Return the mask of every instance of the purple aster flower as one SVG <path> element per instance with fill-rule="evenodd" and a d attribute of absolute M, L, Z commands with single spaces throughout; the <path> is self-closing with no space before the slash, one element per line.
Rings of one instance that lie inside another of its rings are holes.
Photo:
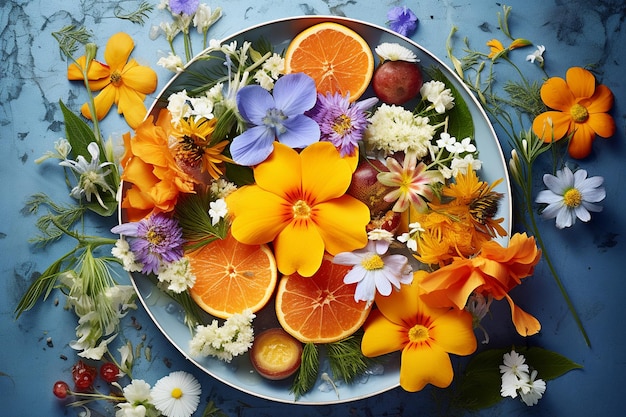
<path fill-rule="evenodd" d="M 169 3 L 170 8 L 173 14 L 183 14 L 191 16 L 195 13 L 199 5 L 199 0 L 170 0 Z"/>
<path fill-rule="evenodd" d="M 365 112 L 367 110 L 377 103 L 378 99 L 374 97 L 352 104 L 349 101 L 349 94 L 346 98 L 339 93 L 332 95 L 328 92 L 326 95 L 318 94 L 318 99 L 314 108 L 309 112 L 305 113 L 318 123 L 321 133 L 320 141 L 329 141 L 339 150 L 342 157 L 348 155 L 353 155 L 358 146 L 358 142 L 362 139 L 363 134 L 368 125 L 368 121 Z"/>
<path fill-rule="evenodd" d="M 320 140 L 320 129 L 317 123 L 303 113 L 315 105 L 317 93 L 314 79 L 303 73 L 294 73 L 285 75 L 276 81 L 273 91 L 273 95 L 259 85 L 251 85 L 241 88 L 238 92 L 236 98 L 238 109 L 242 117 L 250 126 L 247 130 L 233 139 L 230 149 L 233 160 L 240 165 L 253 166 L 263 161 L 273 152 L 273 142 L 277 140 L 284 144 L 293 148 L 303 148 Z"/>
<path fill-rule="evenodd" d="M 370 240 L 365 248 L 351 252 L 343 252 L 336 255 L 332 263 L 343 265 L 354 265 L 344 278 L 344 284 L 357 284 L 354 296 L 355 301 L 365 301 L 369 303 L 373 302 L 377 291 L 384 296 L 388 296 L 394 287 L 399 290 L 401 284 L 410 284 L 413 279 L 413 272 L 406 256 L 399 254 L 385 255 L 389 246 L 389 242 L 384 240 Z"/>
<path fill-rule="evenodd" d="M 415 31 L 417 27 L 418 19 L 416 15 L 406 6 L 396 6 L 389 10 L 387 14 L 388 22 L 387 22 L 392 30 L 404 36 L 411 36 Z"/>
<path fill-rule="evenodd" d="M 116 226 L 111 229 L 112 233 L 120 234 L 131 238 L 129 243 L 131 251 L 135 254 L 136 261 L 143 265 L 142 273 L 153 273 L 157 274 L 162 263 L 170 263 L 178 260 L 182 258 L 184 253 L 183 248 L 184 240 L 182 236 L 182 230 L 177 221 L 162 213 L 152 214 L 149 218 L 134 222 L 126 223 Z"/>

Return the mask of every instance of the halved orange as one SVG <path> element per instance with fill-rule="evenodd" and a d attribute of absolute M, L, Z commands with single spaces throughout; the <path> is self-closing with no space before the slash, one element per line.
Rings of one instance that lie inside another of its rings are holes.
<path fill-rule="evenodd" d="M 316 83 L 317 91 L 322 94 L 338 92 L 343 95 L 350 94 L 350 101 L 355 101 L 365 92 L 371 80 L 374 69 L 374 58 L 370 47 L 360 35 L 346 26 L 332 22 L 324 22 L 305 29 L 293 38 L 285 53 L 285 73 L 302 72 L 312 77 Z"/>
<path fill-rule="evenodd" d="M 278 285 L 275 308 L 278 320 L 284 330 L 300 341 L 306 343 L 329 343 L 338 341 L 351 335 L 359 329 L 366 319 L 371 308 L 366 302 L 355 302 L 354 295 L 356 284 L 344 284 L 343 279 L 352 267 L 334 264 L 326 257 L 322 263 L 320 269 L 311 277 L 303 277 L 297 274 L 282 277 Z"/>
<path fill-rule="evenodd" d="M 221 318 L 227 318 L 236 313 L 242 313 L 246 308 L 256 312 L 266 305 L 273 293 L 277 280 L 277 270 L 274 256 L 268 245 L 250 245 L 242 244 L 232 237 L 229 233 L 225 239 L 218 239 L 187 255 L 190 261 L 191 268 L 196 277 L 196 281 L 190 292 L 192 299 L 204 310 L 214 316 Z"/>

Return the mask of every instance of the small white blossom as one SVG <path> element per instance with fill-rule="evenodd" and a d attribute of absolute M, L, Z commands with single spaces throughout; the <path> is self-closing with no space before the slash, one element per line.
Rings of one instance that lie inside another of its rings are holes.
<path fill-rule="evenodd" d="M 456 145 L 456 138 L 452 136 L 448 133 L 443 131 L 440 135 L 440 139 L 437 140 L 436 143 L 439 148 L 445 148 L 448 152 L 453 153 L 455 153 Z"/>
<path fill-rule="evenodd" d="M 198 7 L 193 17 L 193 25 L 197 28 L 198 33 L 202 34 L 206 32 L 214 23 L 222 17 L 222 9 L 219 7 L 212 11 L 210 7 L 202 2 Z"/>
<path fill-rule="evenodd" d="M 231 362 L 232 358 L 240 355 L 248 351 L 252 345 L 254 337 L 252 322 L 256 316 L 248 309 L 241 313 L 234 314 L 226 320 L 221 327 L 217 320 L 213 320 L 210 325 L 200 325 L 196 327 L 194 335 L 189 345 L 191 355 L 196 356 L 213 356 L 226 362 Z"/>
<path fill-rule="evenodd" d="M 377 229 L 370 230 L 368 233 L 368 239 L 371 241 L 375 241 L 379 240 L 384 241 L 389 243 L 393 241 L 394 235 L 394 234 L 389 231 L 385 229 L 379 228 L 375 228 Z"/>
<path fill-rule="evenodd" d="M 260 70 L 256 72 L 255 71 L 254 77 L 253 77 L 257 84 L 258 84 L 263 88 L 266 90 L 270 91 L 273 89 L 274 85 L 274 80 L 267 72 Z"/>
<path fill-rule="evenodd" d="M 537 379 L 537 371 L 533 370 L 528 380 L 524 382 L 524 386 L 521 391 L 520 396 L 522 400 L 526 405 L 531 406 L 536 405 L 538 401 L 543 395 L 546 389 L 546 382 L 541 379 Z"/>
<path fill-rule="evenodd" d="M 188 258 L 182 257 L 176 261 L 162 264 L 158 272 L 158 278 L 159 282 L 168 283 L 167 289 L 176 293 L 181 293 L 195 285 L 196 277 L 191 270 L 191 267 Z"/>
<path fill-rule="evenodd" d="M 452 153 L 459 154 L 466 153 L 472 153 L 476 152 L 477 148 L 476 147 L 472 142 L 471 138 L 467 137 L 468 138 L 464 138 L 461 142 L 455 140 L 454 146 L 453 144 L 452 147 Z"/>
<path fill-rule="evenodd" d="M 217 200 L 210 202 L 209 205 L 210 207 L 209 212 L 210 218 L 211 216 L 212 225 L 216 225 L 221 219 L 226 217 L 228 213 L 227 205 L 226 204 L 225 199 L 221 198 Z"/>
<path fill-rule="evenodd" d="M 459 172 L 468 173 L 467 169 L 480 170 L 482 166 L 482 161 L 475 159 L 472 154 L 468 154 L 461 158 L 454 158 L 451 163 L 452 176 L 457 176 Z"/>
<path fill-rule="evenodd" d="M 411 50 L 396 43 L 385 43 L 387 42 L 379 44 L 375 49 L 376 54 L 378 55 L 381 61 L 387 61 L 385 60 L 394 61 L 420 62 L 415 54 Z"/>
<path fill-rule="evenodd" d="M 193 375 L 183 371 L 175 371 L 157 381 L 155 385 L 151 390 L 152 402 L 157 410 L 167 417 L 190 417 L 196 410 L 200 401 L 201 387 L 199 383 Z"/>
<path fill-rule="evenodd" d="M 112 248 L 111 253 L 118 259 L 122 261 L 123 267 L 125 271 L 132 272 L 140 272 L 143 268 L 143 264 L 136 262 L 135 254 L 130 250 L 130 246 L 127 240 L 123 238 L 119 238 L 116 242 L 115 246 Z"/>
<path fill-rule="evenodd" d="M 422 97 L 432 103 L 432 106 L 438 114 L 442 114 L 454 107 L 454 97 L 450 89 L 446 88 L 444 83 L 440 81 L 430 81 L 424 83 L 420 89 L 420 93 Z"/>
<path fill-rule="evenodd" d="M 530 63 L 535 63 L 535 61 L 541 66 L 542 66 L 544 62 L 543 53 L 544 53 L 546 48 L 542 45 L 538 45 L 536 50 L 533 53 L 526 56 L 526 60 L 532 62 Z"/>
<path fill-rule="evenodd" d="M 278 79 L 279 76 L 284 74 L 285 64 L 284 58 L 280 55 L 276 53 L 272 53 L 274 54 L 270 57 L 263 63 L 262 68 L 264 71 L 268 72 L 271 77 L 275 80 Z"/>
<path fill-rule="evenodd" d="M 167 57 L 162 57 L 157 61 L 157 65 L 158 65 L 170 71 L 175 72 L 179 72 L 183 70 L 184 65 L 181 57 L 170 52 L 169 52 Z"/>
<path fill-rule="evenodd" d="M 59 138 L 59 140 L 55 141 L 54 146 L 55 152 L 48 151 L 43 155 L 39 158 L 35 160 L 35 163 L 39 164 L 46 160 L 51 158 L 55 159 L 66 160 L 72 148 L 71 145 L 67 139 L 63 138 Z"/>

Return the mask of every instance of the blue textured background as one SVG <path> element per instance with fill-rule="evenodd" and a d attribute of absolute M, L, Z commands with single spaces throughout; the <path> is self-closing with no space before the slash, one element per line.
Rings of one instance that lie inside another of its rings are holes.
<path fill-rule="evenodd" d="M 76 354 L 66 344 L 74 337 L 75 315 L 63 309 L 63 296 L 54 292 L 49 301 L 15 320 L 12 310 L 32 279 L 69 248 L 70 241 L 44 251 L 33 248 L 27 240 L 36 234 L 35 219 L 23 211 L 27 197 L 43 190 L 59 201 L 69 201 L 60 169 L 53 164 L 35 165 L 33 161 L 52 147 L 53 142 L 64 135 L 59 100 L 76 110 L 85 100 L 83 88 L 65 79 L 66 66 L 50 33 L 68 24 L 83 24 L 92 30 L 101 45 L 116 31 L 128 31 L 138 44 L 132 56 L 151 68 L 168 47 L 163 39 L 149 40 L 149 27 L 167 18 L 157 11 L 143 27 L 113 18 L 113 9 L 119 4 L 130 9 L 139 2 L 97 1 L 20 1 L 0 1 L 0 171 L 0 195 L 2 219 L 0 226 L 0 372 L 1 414 L 15 417 L 76 415 L 52 397 L 51 386 L 58 379 L 67 379 Z M 612 112 L 618 128 L 611 140 L 597 139 L 592 155 L 577 163 L 591 174 L 604 176 L 607 195 L 602 213 L 593 214 L 593 222 L 557 232 L 551 221 L 540 224 L 552 257 L 591 338 L 592 348 L 586 347 L 552 279 L 542 262 L 535 275 L 514 291 L 513 298 L 542 322 L 542 333 L 525 341 L 514 338 L 512 328 L 487 321 L 486 326 L 495 340 L 512 340 L 555 350 L 585 367 L 549 383 L 546 394 L 536 407 L 529 408 L 519 402 L 509 399 L 479 414 L 483 416 L 556 416 L 623 415 L 626 338 L 623 298 L 626 288 L 620 255 L 624 253 L 626 195 L 623 191 L 626 89 L 624 85 L 625 6 L 623 0 L 528 0 L 507 2 L 514 7 L 510 31 L 546 47 L 547 72 L 561 77 L 570 66 L 594 65 L 598 79 L 613 90 L 616 101 Z M 219 39 L 258 23 L 282 17 L 315 14 L 347 16 L 385 26 L 386 12 L 393 5 L 406 4 L 418 14 L 421 22 L 413 39 L 448 63 L 445 51 L 445 40 L 453 24 L 460 28 L 455 49 L 460 56 L 461 38 L 467 36 L 475 48 L 483 48 L 484 42 L 494 37 L 505 40 L 497 25 L 496 13 L 501 11 L 500 2 L 475 0 L 367 1 L 301 0 L 230 0 L 208 5 L 224 7 L 224 16 L 212 29 L 211 36 Z M 124 337 L 152 346 L 152 360 L 139 359 L 135 376 L 153 384 L 160 377 L 177 368 L 194 372 L 201 382 L 205 399 L 210 397 L 230 416 L 385 416 L 450 415 L 432 399 L 440 390 L 430 389 L 412 394 L 396 389 L 376 397 L 348 404 L 318 407 L 278 404 L 245 395 L 198 372 L 176 351 L 172 349 L 141 308 L 124 321 Z M 114 112 L 104 121 L 106 134 L 125 131 Z M 522 64 L 526 51 L 516 55 L 529 76 L 538 76 L 534 66 Z M 94 233 L 105 233 L 113 224 L 94 223 Z M 170 75 L 159 68 L 159 91 Z M 107 406 L 102 414 L 114 416 L 113 406 Z M 500 305 L 495 308 L 508 315 L 508 307 Z"/>

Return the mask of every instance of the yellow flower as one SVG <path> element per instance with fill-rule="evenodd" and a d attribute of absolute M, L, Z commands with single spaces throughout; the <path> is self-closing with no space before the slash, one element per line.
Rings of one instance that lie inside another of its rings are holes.
<path fill-rule="evenodd" d="M 368 241 L 366 227 L 370 220 L 370 212 L 365 204 L 345 193 L 351 181 L 354 165 L 350 158 L 342 158 L 331 142 L 317 142 L 308 146 L 299 154 L 291 148 L 280 143 L 274 143 L 274 151 L 266 160 L 254 168 L 255 184 L 241 187 L 226 198 L 227 206 L 233 217 L 231 229 L 233 236 L 242 243 L 251 244 L 273 243 L 277 266 L 281 273 L 288 275 L 296 272 L 303 276 L 312 276 L 320 267 L 325 250 L 333 255 L 342 252 L 349 252 L 364 247 Z"/>
<path fill-rule="evenodd" d="M 533 130 L 535 134 L 546 142 L 556 141 L 572 134 L 568 149 L 570 155 L 574 158 L 585 158 L 591 151 L 592 143 L 596 135 L 606 138 L 611 137 L 615 132 L 615 121 L 607 112 L 612 108 L 614 99 L 611 90 L 602 84 L 597 85 L 592 73 L 580 67 L 572 67 L 567 71 L 565 80 L 559 77 L 552 77 L 543 84 L 540 91 L 543 102 L 552 109 L 537 116 L 533 122 Z"/>
<path fill-rule="evenodd" d="M 218 179 L 223 173 L 222 163 L 233 161 L 222 153 L 229 142 L 225 140 L 215 143 L 211 140 L 217 121 L 216 117 L 210 120 L 203 118 L 197 120 L 193 118 L 186 119 L 181 119 L 178 124 L 174 127 L 173 136 L 179 141 L 172 147 L 178 163 L 193 173 L 197 171 L 201 173 L 206 172 L 214 179 Z"/>
<path fill-rule="evenodd" d="M 447 308 L 434 308 L 425 303 L 420 297 L 419 281 L 429 273 L 425 271 L 416 271 L 412 285 L 403 285 L 400 291 L 393 291 L 388 297 L 376 295 L 376 304 L 378 308 L 372 311 L 365 324 L 361 348 L 365 356 L 374 357 L 401 350 L 400 384 L 404 390 L 413 392 L 421 390 L 429 383 L 441 388 L 449 387 L 453 378 L 453 368 L 448 354 L 469 355 L 476 351 L 477 344 L 473 329 L 472 316 L 467 311 Z"/>
<path fill-rule="evenodd" d="M 491 39 L 485 44 L 490 47 L 490 52 L 487 57 L 495 60 L 509 51 L 519 48 L 531 45 L 532 43 L 525 39 L 519 38 L 512 41 L 510 45 L 506 49 L 500 41 L 496 39 Z"/>
<path fill-rule="evenodd" d="M 127 33 L 119 32 L 111 37 L 107 43 L 104 56 L 106 65 L 94 60 L 90 64 L 88 74 L 89 87 L 93 91 L 103 90 L 93 99 L 98 120 L 104 118 L 114 103 L 118 106 L 118 113 L 123 114 L 128 124 L 133 128 L 137 127 L 142 121 L 147 113 L 144 101 L 146 95 L 155 91 L 157 84 L 157 75 L 151 68 L 139 65 L 134 59 L 127 61 L 135 45 L 132 39 Z M 83 80 L 82 68 L 87 64 L 84 56 L 68 67 L 68 80 Z M 82 114 L 88 118 L 93 118 L 86 102 L 81 108 Z"/>

